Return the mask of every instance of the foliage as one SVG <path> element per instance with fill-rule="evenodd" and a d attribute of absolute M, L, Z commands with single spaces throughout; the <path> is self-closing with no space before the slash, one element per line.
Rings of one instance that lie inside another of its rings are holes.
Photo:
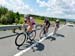
<path fill-rule="evenodd" d="M 0 7 L 0 18 L 3 14 L 4 16 L 8 11 L 8 9 L 3 7 Z"/>
<path fill-rule="evenodd" d="M 7 17 L 3 15 L 1 18 L 1 23 L 3 24 L 7 24 Z"/>
<path fill-rule="evenodd" d="M 19 21 L 20 24 L 23 24 L 24 22 L 24 18 L 21 17 Z"/>
<path fill-rule="evenodd" d="M 22 24 L 24 21 L 24 17 L 23 19 L 24 15 L 25 14 L 20 14 L 19 12 L 15 12 L 11 11 L 6 8 L 1 6 L 0 9 L 0 24 L 10 24 L 17 23 L 18 25 L 18 23 Z M 34 18 L 36 22 L 41 24 L 42 22 L 43 24 L 43 20 L 45 19 L 45 16 L 41 16 L 37 15 L 27 14 L 29 15 L 33 17 L 34 17 Z M 54 21 L 59 18 L 48 17 L 50 21 Z M 59 20 L 61 21 L 65 21 L 67 20 L 61 19 Z"/>

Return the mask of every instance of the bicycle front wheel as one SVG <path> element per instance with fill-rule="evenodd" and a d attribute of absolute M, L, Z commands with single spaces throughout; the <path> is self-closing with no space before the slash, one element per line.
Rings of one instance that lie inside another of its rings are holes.
<path fill-rule="evenodd" d="M 17 46 L 22 46 L 24 43 L 26 39 L 26 34 L 18 34 L 15 40 L 16 47 Z"/>
<path fill-rule="evenodd" d="M 36 31 L 34 29 L 30 34 L 30 39 L 33 40 L 35 39 L 36 35 Z"/>

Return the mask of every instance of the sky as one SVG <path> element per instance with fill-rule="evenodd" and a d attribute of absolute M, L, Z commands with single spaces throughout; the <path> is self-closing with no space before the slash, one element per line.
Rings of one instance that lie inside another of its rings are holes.
<path fill-rule="evenodd" d="M 13 12 L 18 12 L 24 14 L 33 14 L 42 16 L 55 17 L 60 18 L 71 19 L 75 19 L 75 0 L 0 0 L 0 6 L 3 6 L 9 9 L 10 10 L 15 11 Z"/>

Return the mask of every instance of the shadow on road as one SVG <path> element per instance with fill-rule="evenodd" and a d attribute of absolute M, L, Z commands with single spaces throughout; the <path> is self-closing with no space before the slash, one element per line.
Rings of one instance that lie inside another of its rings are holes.
<path fill-rule="evenodd" d="M 44 49 L 44 45 L 42 43 L 38 43 L 33 47 L 32 48 L 33 52 L 38 51 L 43 51 Z M 23 50 L 29 47 L 33 44 L 37 42 L 34 41 L 32 42 L 28 41 L 27 43 L 22 46 L 17 47 L 18 50 Z"/>
<path fill-rule="evenodd" d="M 70 27 L 74 27 L 74 25 L 67 25 Z"/>
<path fill-rule="evenodd" d="M 66 37 L 64 35 L 56 33 L 55 35 L 58 37 Z"/>
<path fill-rule="evenodd" d="M 39 43 L 31 49 L 33 49 L 33 52 L 38 51 L 43 51 L 45 46 L 41 43 Z"/>
<path fill-rule="evenodd" d="M 46 40 L 49 39 L 52 41 L 56 40 L 56 37 L 66 37 L 64 35 L 56 33 L 55 35 L 49 36 L 46 38 Z"/>
<path fill-rule="evenodd" d="M 49 39 L 52 41 L 56 40 L 56 38 L 52 36 L 48 36 L 46 39 L 46 40 Z"/>
<path fill-rule="evenodd" d="M 0 37 L 0 39 L 3 39 L 11 37 L 16 35 L 18 34 L 14 34 L 12 35 Z"/>
<path fill-rule="evenodd" d="M 23 46 L 18 46 L 17 49 L 19 50 L 23 50 L 29 47 L 36 42 L 32 41 L 31 43 L 31 41 L 27 41 L 27 42 L 22 45 Z"/>
<path fill-rule="evenodd" d="M 0 37 L 0 39 L 4 39 L 7 38 L 18 35 L 18 34 L 22 34 L 20 33 L 14 33 L 14 34 L 6 36 Z"/>

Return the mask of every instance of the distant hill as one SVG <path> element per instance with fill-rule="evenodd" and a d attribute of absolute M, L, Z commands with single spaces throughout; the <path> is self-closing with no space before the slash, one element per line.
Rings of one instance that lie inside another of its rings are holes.
<path fill-rule="evenodd" d="M 75 19 L 66 19 L 67 21 L 71 21 L 75 22 Z"/>

